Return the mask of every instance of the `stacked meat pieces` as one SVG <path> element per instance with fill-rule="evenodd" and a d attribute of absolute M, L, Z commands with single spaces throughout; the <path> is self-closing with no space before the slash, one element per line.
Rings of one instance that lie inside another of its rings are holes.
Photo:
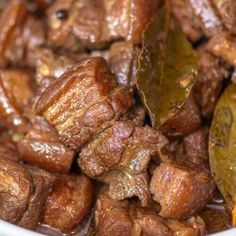
<path fill-rule="evenodd" d="M 223 81 L 229 74 L 227 69 L 235 64 L 233 50 L 225 50 L 229 47 L 236 45 L 234 41 L 236 14 L 234 1 L 182 0 L 170 1 L 173 14 L 190 40 L 194 43 L 199 58 L 198 71 L 198 79 L 184 105 L 159 129 L 152 128 L 137 92 L 136 77 L 137 63 L 142 44 L 142 33 L 160 6 L 162 1 L 154 0 L 69 0 L 43 1 L 12 0 L 4 4 L 4 8 L 0 13 L 0 148 L 0 219 L 27 228 L 36 230 L 39 225 L 52 227 L 63 234 L 70 234 L 77 231 L 88 219 L 92 219 L 90 230 L 101 236 L 111 235 L 170 236 L 174 235 L 199 236 L 206 234 L 205 223 L 198 214 L 213 197 L 215 185 L 208 166 L 208 137 L 210 121 L 218 98 L 222 90 Z M 204 43 L 198 46 L 201 37 L 206 38 Z"/>

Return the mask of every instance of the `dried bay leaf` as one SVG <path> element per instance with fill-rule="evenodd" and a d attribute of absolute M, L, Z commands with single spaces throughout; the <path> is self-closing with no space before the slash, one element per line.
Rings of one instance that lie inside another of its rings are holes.
<path fill-rule="evenodd" d="M 211 170 L 213 174 L 218 187 L 225 199 L 229 208 L 232 212 L 232 220 L 234 227 L 236 224 L 235 220 L 236 218 L 236 153 L 236 85 L 231 84 L 231 85 L 227 87 L 218 102 L 215 110 L 210 131 L 209 140 L 209 152 L 210 164 Z"/>
<path fill-rule="evenodd" d="M 197 74 L 197 57 L 191 45 L 182 31 L 179 27 L 173 24 L 171 14 L 167 6 L 158 12 L 144 33 L 142 52 L 139 59 L 139 67 L 137 73 L 137 86 L 142 98 L 143 102 L 149 113 L 153 127 L 158 128 L 174 115 L 175 115 L 185 102 L 189 95 Z"/>

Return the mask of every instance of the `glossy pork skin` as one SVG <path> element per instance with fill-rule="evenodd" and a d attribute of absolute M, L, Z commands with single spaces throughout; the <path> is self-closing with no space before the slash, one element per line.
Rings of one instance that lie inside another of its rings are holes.
<path fill-rule="evenodd" d="M 193 217 L 185 221 L 167 220 L 160 217 L 154 207 L 150 208 L 144 208 L 133 204 L 127 201 L 127 200 L 119 202 L 112 200 L 106 193 L 99 197 L 96 203 L 95 210 L 95 219 L 96 235 L 101 236 L 108 236 L 112 235 L 117 236 L 176 236 L 180 235 L 183 236 L 203 236 L 205 229 L 205 225 L 203 221 L 199 216 Z"/>
<path fill-rule="evenodd" d="M 19 141 L 17 145 L 18 145 L 18 149 L 21 155 L 21 159 L 30 164 L 35 165 L 43 169 L 47 170 L 51 172 L 62 173 L 68 173 L 70 170 L 75 153 L 74 151 L 69 149 L 60 142 L 58 134 L 56 130 L 42 117 L 36 117 L 35 122 L 31 128 L 27 133 L 24 138 Z"/>
<path fill-rule="evenodd" d="M 80 149 L 104 129 L 110 126 L 123 115 L 124 115 L 133 104 L 133 97 L 129 90 L 122 86 L 118 86 L 114 78 L 109 72 L 106 61 L 101 58 L 93 58 L 84 61 L 81 63 L 73 67 L 61 76 L 57 81 L 47 88 L 38 101 L 37 112 L 42 115 L 57 129 L 61 141 L 66 145 L 74 149 Z"/>
<path fill-rule="evenodd" d="M 185 219 L 196 213 L 200 210 L 205 206 L 212 196 L 215 186 L 214 180 L 212 178 L 206 170 L 200 168 L 194 164 L 177 162 L 169 162 L 165 163 L 161 163 L 161 165 L 156 168 L 152 177 L 150 185 L 150 190 L 153 195 L 153 199 L 159 203 L 162 208 L 159 214 L 165 218 L 180 219 Z"/>
<path fill-rule="evenodd" d="M 78 226 L 89 211 L 92 203 L 92 193 L 93 195 L 92 185 L 91 181 L 86 176 L 66 175 L 58 175 L 52 191 L 47 199 L 44 212 L 41 217 L 42 217 L 41 223 L 48 225 L 64 233 L 72 233 Z"/>

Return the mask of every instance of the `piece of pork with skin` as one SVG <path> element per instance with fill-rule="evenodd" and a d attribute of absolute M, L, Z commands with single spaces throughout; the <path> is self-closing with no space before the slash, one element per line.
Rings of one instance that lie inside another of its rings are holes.
<path fill-rule="evenodd" d="M 27 11 L 27 4 L 25 0 L 12 0 L 6 7 L 0 17 L 0 30 L 1 34 L 0 43 L 0 65 L 4 66 L 10 64 L 18 65 L 21 64 L 27 64 L 34 65 L 34 48 L 44 43 L 46 39 L 45 36 L 45 29 L 44 20 L 38 19 Z"/>
<path fill-rule="evenodd" d="M 203 127 L 201 128 L 195 132 L 187 136 L 182 139 L 176 140 L 166 145 L 164 150 L 165 150 L 166 155 L 172 160 L 180 162 L 191 162 L 197 165 L 197 166 L 209 169 L 208 142 L 209 127 Z"/>
<path fill-rule="evenodd" d="M 98 236 L 106 236 L 110 235 L 119 236 L 135 236 L 175 236 L 179 235 L 184 236 L 203 236 L 205 229 L 205 225 L 203 221 L 199 216 L 193 217 L 185 221 L 167 220 L 164 219 L 159 216 L 157 211 L 153 208 L 143 208 L 130 203 L 126 200 L 118 202 L 109 198 L 108 194 L 105 193 L 98 197 L 95 208 L 95 225 L 96 231 Z"/>
<path fill-rule="evenodd" d="M 112 198 L 119 200 L 136 196 L 139 198 L 144 206 L 148 204 L 150 197 L 148 186 L 148 176 L 146 171 L 149 162 L 151 158 L 156 158 L 161 156 L 161 149 L 167 142 L 166 138 L 157 131 L 148 126 L 141 127 L 130 121 L 115 122 L 111 127 L 102 132 L 99 136 L 82 149 L 78 161 L 79 166 L 84 173 L 90 177 L 98 179 L 98 180 L 109 184 L 109 193 Z"/>
<path fill-rule="evenodd" d="M 196 103 L 194 99 L 192 92 L 187 99 L 182 107 L 175 113 L 173 117 L 172 117 L 161 126 L 160 129 L 166 136 L 174 138 L 176 137 L 189 135 L 190 134 L 198 129 L 201 125 L 201 117 L 199 108 Z"/>
<path fill-rule="evenodd" d="M 196 164 L 196 165 L 208 168 L 209 166 L 208 146 L 208 142 L 209 128 L 207 127 L 203 127 L 201 128 L 192 134 L 184 138 L 183 142 L 186 159 L 187 160 L 191 162 Z"/>
<path fill-rule="evenodd" d="M 233 0 L 212 0 L 212 2 L 218 11 L 221 18 L 225 26 L 230 32 L 231 33 L 236 34 L 236 2 Z"/>
<path fill-rule="evenodd" d="M 28 123 L 26 118 L 23 113 L 26 106 L 28 102 L 32 97 L 34 93 L 33 85 L 34 83 L 32 76 L 33 75 L 26 70 L 20 69 L 1 69 L 0 72 L 0 117 L 2 121 L 6 127 L 18 131 L 26 131 L 28 127 Z"/>
<path fill-rule="evenodd" d="M 143 0 L 139 1 L 133 0 L 126 1 L 122 0 L 114 1 L 106 0 L 90 1 L 72 0 L 68 1 L 58 0 L 49 8 L 48 13 L 49 37 L 49 41 L 54 45 L 61 47 L 65 47 L 71 50 L 78 50 L 80 46 L 80 43 L 89 47 L 93 47 L 100 48 L 105 46 L 110 42 L 119 39 L 126 39 L 134 44 L 141 44 L 141 36 L 143 31 L 155 12 L 159 4 L 159 0 Z M 61 9 L 64 14 L 59 14 Z"/>
<path fill-rule="evenodd" d="M 19 151 L 21 155 L 21 160 L 22 160 L 32 165 L 35 165 L 41 168 L 51 172 L 62 173 L 69 173 L 75 153 L 74 151 L 69 149 L 60 142 L 58 134 L 56 129 L 49 124 L 43 117 L 36 117 L 34 123 L 23 139 L 20 140 L 17 145 Z"/>
<path fill-rule="evenodd" d="M 178 21 L 183 31 L 187 36 L 190 40 L 194 42 L 198 40 L 202 37 L 203 33 L 200 26 L 200 21 L 196 15 L 194 15 L 193 10 L 188 0 L 171 0 L 171 9 L 175 17 Z"/>
<path fill-rule="evenodd" d="M 214 111 L 216 103 L 221 93 L 223 80 L 229 75 L 225 68 L 221 60 L 207 51 L 207 46 L 201 46 L 197 51 L 199 60 L 198 61 L 198 75 L 197 80 L 193 88 L 193 94 L 196 101 L 200 108 L 201 114 L 204 118 L 209 119 L 212 115 Z"/>
<path fill-rule="evenodd" d="M 36 229 L 37 226 L 39 222 L 41 214 L 43 210 L 44 205 L 48 196 L 51 191 L 56 178 L 54 175 L 36 167 L 25 165 L 26 169 L 28 170 L 32 177 L 33 181 L 33 187 L 34 185 L 33 191 L 30 197 L 28 206 L 27 210 L 26 210 L 18 223 L 19 226 L 30 229 Z"/>
<path fill-rule="evenodd" d="M 47 225 L 56 229 L 63 233 L 69 234 L 73 232 L 79 225 L 89 211 L 92 203 L 93 194 L 93 190 L 91 180 L 87 177 L 83 175 L 79 176 L 73 175 L 57 175 L 57 178 L 52 190 L 48 197 L 45 205 L 45 209 L 41 217 L 42 218 L 41 223 Z"/>
<path fill-rule="evenodd" d="M 200 211 L 208 202 L 212 196 L 213 192 L 215 188 L 215 184 L 213 178 L 209 174 L 207 170 L 201 168 L 196 165 L 185 162 L 165 162 L 158 166 L 155 170 L 151 180 L 150 186 L 150 190 L 153 195 L 153 199 L 160 204 L 162 208 L 160 214 L 162 217 L 174 219 L 186 219 Z"/>
<path fill-rule="evenodd" d="M 0 164 L 1 168 L 0 173 L 0 192 L 1 202 L 0 207 L 1 211 L 0 215 L 0 219 L 13 223 L 26 228 L 34 229 L 38 226 L 39 218 L 47 197 L 50 191 L 55 179 L 54 175 L 47 172 L 38 168 L 18 163 L 9 159 L 4 158 L 0 158 Z"/>
<path fill-rule="evenodd" d="M 109 71 L 106 61 L 102 58 L 93 58 L 84 61 L 76 65 L 66 72 L 51 85 L 46 90 L 41 96 L 37 105 L 37 112 L 45 117 L 58 131 L 60 139 L 64 144 L 74 149 L 81 149 L 82 147 L 93 139 L 106 128 L 110 126 L 127 112 L 134 102 L 131 91 L 122 86 L 118 86 L 115 79 Z"/>
<path fill-rule="evenodd" d="M 236 38 L 228 33 L 224 33 L 222 34 L 216 35 L 210 39 L 210 40 L 207 46 L 207 49 L 216 56 L 221 58 L 229 64 L 233 66 L 236 66 Z"/>
<path fill-rule="evenodd" d="M 207 0 L 188 0 L 189 4 L 190 4 L 194 14 L 197 16 L 201 24 L 200 25 L 204 33 L 207 37 L 210 37 L 217 34 L 222 32 L 224 28 L 223 24 L 219 16 L 217 11 L 214 7 L 211 1 Z"/>
<path fill-rule="evenodd" d="M 134 47 L 132 43 L 130 42 L 122 41 L 120 42 L 116 42 L 111 45 L 109 52 L 109 61 L 108 59 L 110 69 L 111 71 L 116 77 L 119 84 L 127 86 L 134 87 L 136 83 L 136 72 L 138 65 L 138 61 L 137 63 L 139 52 L 140 54 L 140 50 L 138 47 Z"/>
<path fill-rule="evenodd" d="M 26 168 L 19 164 L 13 161 L 6 159 L 0 159 L 0 195 L 1 199 L 0 208 L 1 209 L 0 214 L 0 219 L 16 224 L 20 220 L 24 213 L 27 209 L 30 197 L 32 193 L 33 189 L 32 177 Z"/>
<path fill-rule="evenodd" d="M 49 48 L 44 47 L 40 47 L 35 49 L 36 60 L 35 65 L 36 63 L 36 81 L 40 88 L 40 92 L 42 93 L 54 80 L 58 78 L 65 72 L 75 64 L 81 61 L 85 58 L 85 54 L 79 54 L 79 55 L 71 53 L 69 54 L 64 52 L 62 53 L 56 52 Z"/>

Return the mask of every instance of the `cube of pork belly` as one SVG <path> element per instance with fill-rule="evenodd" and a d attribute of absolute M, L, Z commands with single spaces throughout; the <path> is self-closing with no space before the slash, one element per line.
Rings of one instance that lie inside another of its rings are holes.
<path fill-rule="evenodd" d="M 161 131 L 166 135 L 170 137 L 186 136 L 197 130 L 200 127 L 201 123 L 201 117 L 199 109 L 194 99 L 192 94 L 190 94 L 185 103 L 177 112 L 177 113 L 163 124 L 160 128 Z"/>
<path fill-rule="evenodd" d="M 137 61 L 140 50 L 136 47 L 133 46 L 132 43 L 123 41 L 125 42 L 114 42 L 110 48 L 109 55 L 109 64 L 111 71 L 116 77 L 119 84 L 127 86 L 134 87 L 136 83 L 136 71 L 138 66 L 138 62 Z"/>
<path fill-rule="evenodd" d="M 230 32 L 231 33 L 235 34 L 236 32 L 236 2 L 233 0 L 212 0 L 212 1 L 214 5 L 218 11 L 223 22 L 226 27 Z"/>
<path fill-rule="evenodd" d="M 26 210 L 27 210 L 30 197 L 33 191 L 33 181 L 32 177 L 29 172 L 25 167 L 14 161 L 9 160 L 5 159 L 0 159 L 0 200 L 1 198 L 0 207 L 0 219 L 16 224 L 21 218 Z"/>
<path fill-rule="evenodd" d="M 184 149 L 186 157 L 186 161 L 187 160 L 191 162 L 194 163 L 199 166 L 205 167 L 209 167 L 208 145 L 208 142 L 209 128 L 205 127 L 202 127 L 202 128 L 186 137 L 183 140 Z"/>
<path fill-rule="evenodd" d="M 150 208 L 143 208 L 130 203 L 126 200 L 117 202 L 118 201 L 113 200 L 105 193 L 98 197 L 95 208 L 95 221 L 96 235 L 101 236 L 108 236 L 112 235 L 117 236 L 128 236 L 132 235 L 139 236 L 143 235 L 148 236 L 175 236 L 179 235 L 188 236 L 203 236 L 205 229 L 205 225 L 203 221 L 200 217 L 192 217 L 186 221 L 166 220 L 160 217 L 154 207 Z"/>
<path fill-rule="evenodd" d="M 111 42 L 122 38 L 132 42 L 134 44 L 141 44 L 142 33 L 156 11 L 159 4 L 159 0 L 143 0 L 139 1 L 133 0 L 118 0 L 114 1 L 108 0 L 101 0 L 97 1 L 91 0 L 84 1 L 80 0 L 72 1 L 67 1 L 57 0 L 49 9 L 48 14 L 49 36 L 49 41 L 54 45 L 68 48 L 74 50 L 78 49 L 81 42 L 86 46 L 100 48 L 105 46 Z M 66 9 L 65 17 L 60 17 L 58 13 L 62 9 Z"/>
<path fill-rule="evenodd" d="M 118 202 L 110 198 L 107 194 L 103 194 L 103 195 L 99 197 L 96 203 L 95 210 L 95 225 L 96 231 L 98 236 L 108 236 L 112 235 L 117 236 L 144 235 L 154 236 L 171 236 L 172 234 L 168 227 L 166 225 L 164 221 L 156 214 L 152 210 L 136 207 L 128 202 L 127 200 Z"/>
<path fill-rule="evenodd" d="M 210 37 L 223 31 L 223 24 L 219 16 L 217 11 L 214 7 L 212 3 L 212 1 L 206 0 L 188 0 L 188 1 L 191 6 L 194 13 L 198 18 L 201 23 L 201 27 L 204 33 L 207 37 Z"/>
<path fill-rule="evenodd" d="M 227 77 L 228 75 L 220 58 L 216 57 L 207 51 L 207 47 L 202 45 L 197 51 L 199 59 L 198 64 L 198 77 L 196 82 L 193 88 L 193 93 L 195 100 L 200 107 L 201 115 L 205 118 L 209 119 L 212 115 L 214 111 L 216 103 L 220 95 L 222 87 L 223 79 Z"/>
<path fill-rule="evenodd" d="M 61 76 L 57 81 L 47 88 L 38 101 L 37 109 L 38 113 L 43 115 L 58 131 L 61 141 L 66 145 L 74 149 L 80 149 L 87 143 L 92 140 L 95 136 L 106 128 L 110 126 L 123 115 L 133 105 L 133 98 L 131 93 L 126 88 L 118 86 L 113 76 L 109 73 L 107 64 L 105 60 L 101 58 L 91 58 L 73 67 Z"/>
<path fill-rule="evenodd" d="M 147 205 L 150 198 L 148 187 L 148 177 L 146 171 L 149 162 L 151 158 L 159 157 L 161 149 L 168 141 L 157 131 L 148 126 L 142 127 L 137 126 L 134 122 L 127 121 L 125 122 L 117 122 L 113 124 L 113 126 L 107 129 L 85 147 L 81 151 L 78 163 L 82 171 L 88 176 L 110 184 L 109 194 L 116 200 L 121 200 L 128 197 L 137 196 L 141 200 L 143 205 Z"/>
<path fill-rule="evenodd" d="M 44 43 L 46 38 L 45 32 L 47 27 L 44 25 L 44 21 L 38 19 L 27 11 L 27 5 L 26 1 L 22 0 L 12 0 L 14 1 L 9 1 L 9 3 L 3 11 L 0 17 L 0 32 L 1 36 L 0 41 L 0 65 L 4 66 L 10 63 L 18 66 L 21 64 L 25 64 L 34 65 L 34 48 Z"/>
<path fill-rule="evenodd" d="M 236 66 L 236 38 L 233 36 L 227 33 L 223 33 L 215 36 L 211 38 L 207 46 L 209 51 L 215 55 L 216 56 L 221 58 L 231 65 L 234 66 Z"/>
<path fill-rule="evenodd" d="M 41 223 L 48 225 L 64 233 L 70 233 L 74 231 L 79 225 L 87 213 L 89 212 L 92 201 L 92 184 L 90 180 L 86 176 L 66 175 L 58 175 L 55 183 L 51 193 L 50 193 L 45 206 L 45 210 L 42 215 L 42 219 Z"/>
<path fill-rule="evenodd" d="M 27 165 L 26 168 L 30 173 L 33 179 L 33 182 L 34 190 L 31 195 L 29 201 L 27 210 L 25 211 L 20 220 L 18 223 L 19 226 L 30 229 L 35 229 L 39 223 L 39 219 L 44 207 L 44 205 L 48 196 L 48 195 L 51 191 L 51 190 L 56 178 L 54 175 L 36 167 L 30 166 Z"/>
<path fill-rule="evenodd" d="M 17 145 L 19 151 L 21 155 L 21 159 L 30 164 L 35 165 L 43 169 L 47 170 L 51 172 L 64 173 L 68 173 L 71 167 L 72 162 L 75 154 L 75 152 L 66 147 L 59 139 L 58 133 L 56 129 L 49 124 L 43 117 L 36 117 L 35 123 L 33 125 L 24 138 L 19 141 Z"/>
<path fill-rule="evenodd" d="M 214 181 L 207 171 L 196 166 L 192 164 L 168 162 L 169 163 L 163 163 L 158 167 L 156 169 L 151 180 L 150 187 L 151 192 L 153 195 L 153 199 L 159 203 L 162 207 L 160 215 L 166 218 L 179 219 L 187 218 L 193 215 L 203 208 L 207 203 L 212 196 L 215 186 Z"/>
<path fill-rule="evenodd" d="M 196 41 L 201 38 L 202 34 L 203 34 L 200 25 L 201 23 L 197 16 L 193 13 L 193 10 L 188 0 L 171 0 L 171 8 L 174 15 L 179 22 L 183 31 L 192 42 Z"/>
<path fill-rule="evenodd" d="M 27 104 L 29 100 L 33 95 L 32 83 L 33 77 L 32 79 L 31 74 L 24 70 L 16 69 L 1 69 L 0 72 L 0 118 L 4 125 L 8 128 L 14 129 L 18 131 L 25 131 L 27 128 L 27 121 L 23 114 L 24 109 Z"/>

